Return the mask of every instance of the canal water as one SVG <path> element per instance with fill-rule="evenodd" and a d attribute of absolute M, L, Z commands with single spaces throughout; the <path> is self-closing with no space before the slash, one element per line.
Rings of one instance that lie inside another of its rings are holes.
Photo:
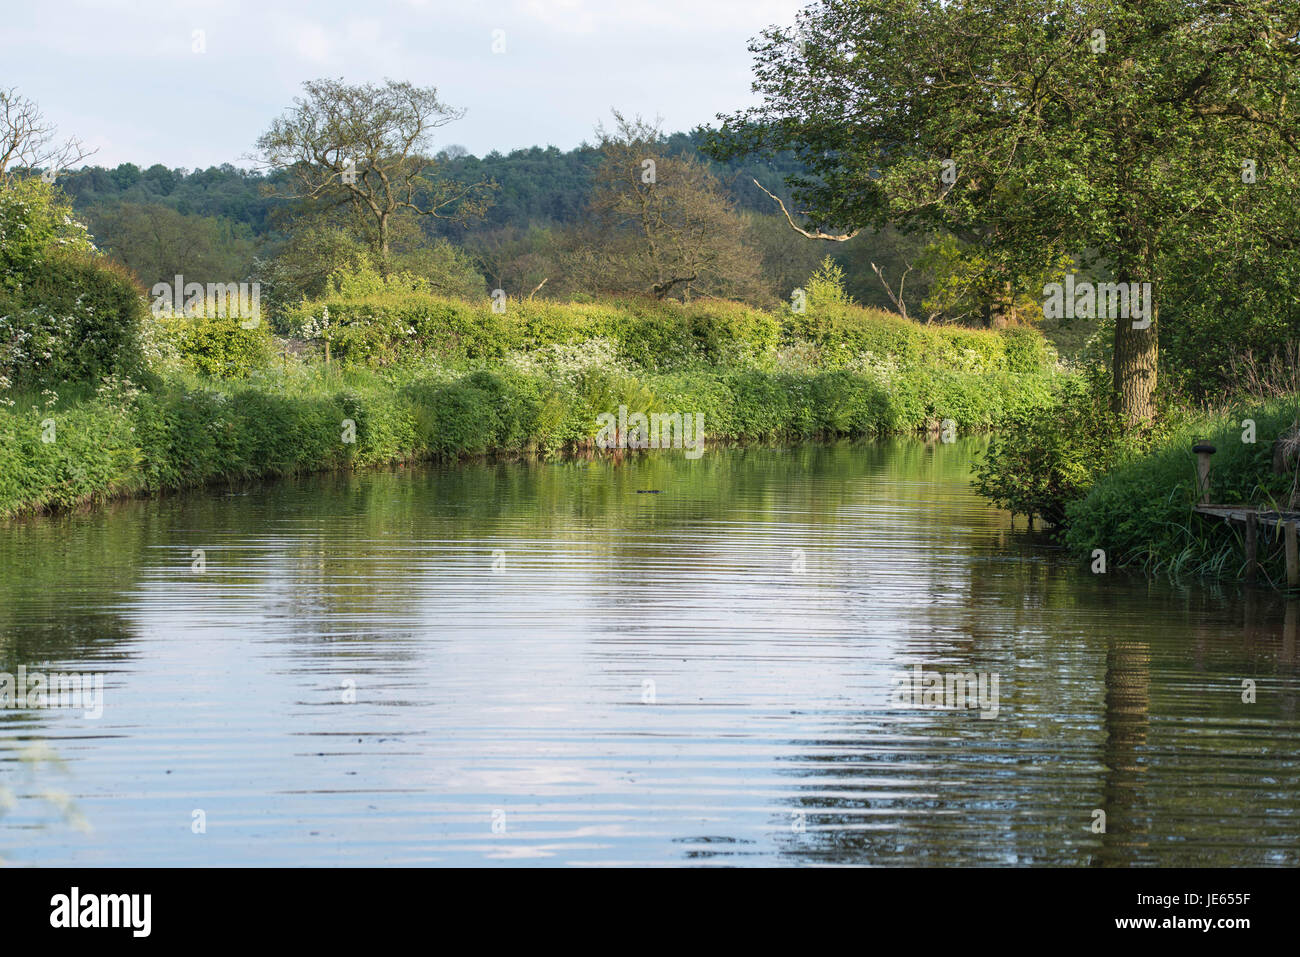
<path fill-rule="evenodd" d="M 117 504 L 92 513 L 0 525 L 0 673 L 69 674 L 86 689 L 0 708 L 0 856 L 11 865 L 1069 865 L 1297 865 L 1300 861 L 1300 668 L 1294 610 L 1272 596 L 1089 571 L 973 495 L 967 482 L 979 439 L 947 445 L 903 440 L 776 449 L 710 450 L 697 461 L 667 450 L 622 460 L 482 464 L 323 476 Z"/>

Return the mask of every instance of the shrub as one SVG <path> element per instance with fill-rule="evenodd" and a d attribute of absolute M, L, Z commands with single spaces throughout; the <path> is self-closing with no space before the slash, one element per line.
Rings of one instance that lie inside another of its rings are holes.
<path fill-rule="evenodd" d="M 0 292 L 20 293 L 27 282 L 42 272 L 51 257 L 60 252 L 89 254 L 94 248 L 85 226 L 76 220 L 70 201 L 57 187 L 44 183 L 38 176 L 6 180 L 0 184 Z"/>
<path fill-rule="evenodd" d="M 1037 331 L 1022 327 L 1000 331 L 924 326 L 878 310 L 834 303 L 803 314 L 779 314 L 717 299 L 680 303 L 627 299 L 590 304 L 510 301 L 504 313 L 493 312 L 490 303 L 442 298 L 417 289 L 372 287 L 355 283 L 337 294 L 290 309 L 286 322 L 306 338 L 329 341 L 332 355 L 345 365 L 390 366 L 423 356 L 450 363 L 496 361 L 513 352 L 576 344 L 602 338 L 616 342 L 619 359 L 647 371 L 666 371 L 700 365 L 754 365 L 771 369 L 790 346 L 800 346 L 824 368 L 848 368 L 866 356 L 895 358 L 901 363 L 980 373 L 1003 371 L 1027 374 L 1042 371 L 1052 362 L 1051 351 Z"/>
<path fill-rule="evenodd" d="M 842 267 L 837 264 L 831 256 L 825 256 L 817 270 L 808 278 L 806 293 L 808 307 L 815 310 L 853 305 L 853 300 L 845 288 L 845 273 Z"/>
<path fill-rule="evenodd" d="M 1218 450 L 1212 461 L 1212 488 L 1214 501 L 1286 507 L 1296 475 L 1272 473 L 1273 442 L 1293 429 L 1300 416 L 1297 398 L 1293 396 L 1179 424 L 1160 437 L 1145 454 L 1130 456 L 1096 481 L 1086 495 L 1067 507 L 1066 545 L 1081 558 L 1095 548 L 1105 549 L 1113 565 L 1142 564 L 1149 570 L 1172 570 L 1238 577 L 1243 569 L 1240 531 L 1225 526 L 1223 522 L 1194 515 L 1192 509 L 1199 496 L 1195 457 L 1191 450 L 1197 440 L 1208 439 Z M 1280 579 L 1282 559 L 1277 531 L 1261 525 L 1262 562 Z M 1256 442 L 1244 442 L 1241 421 L 1246 418 L 1255 420 Z"/>
<path fill-rule="evenodd" d="M 155 316 L 152 326 L 161 331 L 163 339 L 170 344 L 184 367 L 205 376 L 224 379 L 242 378 L 267 364 L 274 354 L 273 340 L 265 323 L 259 322 L 251 328 L 245 328 L 243 320 L 235 316 L 226 316 L 178 314 L 174 316 Z"/>
<path fill-rule="evenodd" d="M 1034 329 L 1021 326 L 1012 326 L 1002 331 L 1001 336 L 1005 358 L 1004 367 L 1009 371 L 1019 373 L 1030 373 L 1044 368 L 1053 358 L 1051 346 L 1041 333 Z"/>
<path fill-rule="evenodd" d="M 18 386 L 35 388 L 96 380 L 105 375 L 134 375 L 142 365 L 141 324 L 146 312 L 141 290 L 125 269 L 91 253 L 73 249 L 55 251 L 45 258 L 40 272 L 32 275 L 19 293 L 0 297 L 0 373 Z"/>
<path fill-rule="evenodd" d="M 1041 400 L 1048 387 L 1045 377 L 907 368 L 883 376 L 846 369 L 766 370 L 751 366 L 694 366 L 665 372 L 647 372 L 594 358 L 611 355 L 608 339 L 594 352 L 581 345 L 552 347 L 535 362 L 456 373 L 439 368 L 427 375 L 409 367 L 395 374 L 361 369 L 322 375 L 308 367 L 281 372 L 274 367 L 238 382 L 224 385 L 175 369 L 153 390 L 121 400 L 101 395 L 49 414 L 58 422 L 60 448 L 41 448 L 39 422 L 47 412 L 0 408 L 0 458 L 0 514 L 74 504 L 137 491 L 177 488 L 209 482 L 425 458 L 448 459 L 485 453 L 512 453 L 534 448 L 544 452 L 589 443 L 598 431 L 597 415 L 625 405 L 635 412 L 703 413 L 709 439 L 785 440 L 813 436 L 856 436 L 917 429 L 935 418 L 954 417 L 964 429 L 988 424 L 995 416 Z M 355 444 L 342 440 L 346 418 L 356 426 Z M 107 437 L 103 448 L 93 444 L 99 431 Z"/>
<path fill-rule="evenodd" d="M 979 493 L 1014 514 L 1036 515 L 1056 526 L 1064 522 L 1068 505 L 1086 494 L 1095 479 L 1133 449 L 1110 406 L 1101 380 L 1073 376 L 1063 379 L 1059 392 L 1039 402 L 1031 402 L 1000 417 L 984 458 L 975 468 L 974 486 Z"/>

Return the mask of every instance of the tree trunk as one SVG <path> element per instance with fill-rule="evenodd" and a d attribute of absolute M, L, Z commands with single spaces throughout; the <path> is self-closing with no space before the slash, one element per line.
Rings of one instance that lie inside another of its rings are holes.
<path fill-rule="evenodd" d="M 1125 425 L 1132 426 L 1150 422 L 1155 416 L 1154 391 L 1156 386 L 1158 349 L 1156 310 L 1153 304 L 1150 326 L 1144 329 L 1133 329 L 1133 319 L 1116 318 L 1112 370 L 1113 378 L 1112 406 Z"/>
<path fill-rule="evenodd" d="M 1120 316 L 1115 319 L 1112 365 L 1112 406 L 1125 426 L 1131 427 L 1151 422 L 1155 416 L 1154 394 L 1157 382 L 1158 340 L 1158 311 L 1159 289 L 1155 281 L 1154 251 L 1150 242 L 1137 239 L 1138 231 L 1128 227 L 1121 231 L 1121 252 L 1118 258 L 1119 273 L 1117 278 L 1122 282 L 1140 279 L 1151 283 L 1150 313 L 1144 319 L 1145 328 L 1134 328 L 1134 319 Z"/>
<path fill-rule="evenodd" d="M 390 253 L 389 242 L 389 226 L 387 214 L 381 214 L 378 219 L 379 245 L 379 268 L 382 277 L 387 278 L 389 274 L 389 257 Z"/>
<path fill-rule="evenodd" d="M 1002 281 L 994 290 L 989 307 L 988 323 L 991 328 L 1002 329 L 1017 319 L 1017 312 L 1013 286 L 1010 280 Z"/>

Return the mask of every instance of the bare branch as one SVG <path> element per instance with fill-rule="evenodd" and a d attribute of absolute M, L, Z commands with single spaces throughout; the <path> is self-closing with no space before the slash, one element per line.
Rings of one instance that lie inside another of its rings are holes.
<path fill-rule="evenodd" d="M 871 268 L 876 274 L 890 299 L 904 320 L 908 318 L 906 305 L 903 296 L 906 278 L 912 267 L 910 263 L 905 263 L 906 267 L 900 280 L 897 295 L 894 293 L 879 267 L 872 261 Z"/>
<path fill-rule="evenodd" d="M 96 151 L 85 147 L 81 141 L 71 137 L 61 144 L 54 143 L 55 128 L 47 122 L 35 102 L 19 95 L 16 86 L 0 91 L 0 178 L 8 178 L 13 168 L 60 170 L 82 162 Z"/>
<path fill-rule="evenodd" d="M 794 221 L 782 200 L 762 186 L 757 180 L 752 179 L 756 186 L 771 198 L 777 202 L 791 228 L 807 238 L 830 241 L 843 242 L 855 237 L 861 230 L 856 229 L 846 234 L 829 234 L 818 231 L 810 232 L 798 226 Z"/>

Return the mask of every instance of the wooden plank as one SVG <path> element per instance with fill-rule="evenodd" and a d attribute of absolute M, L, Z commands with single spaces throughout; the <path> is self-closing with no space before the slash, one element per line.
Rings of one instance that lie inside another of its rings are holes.
<path fill-rule="evenodd" d="M 1257 570 L 1257 537 L 1258 524 L 1257 517 L 1253 512 L 1246 515 L 1245 524 L 1246 571 L 1245 578 L 1247 583 L 1255 583 Z"/>
<path fill-rule="evenodd" d="M 1248 515 L 1253 514 L 1260 518 L 1269 519 L 1269 513 L 1256 512 L 1248 509 L 1223 506 L 1196 506 L 1193 511 L 1206 516 L 1228 521 L 1245 523 Z"/>
<path fill-rule="evenodd" d="M 1252 514 L 1258 521 L 1271 524 L 1292 521 L 1300 521 L 1300 512 L 1285 512 L 1257 510 L 1241 507 L 1209 505 L 1211 506 L 1195 506 L 1193 511 L 1204 516 L 1232 522 L 1245 523 Z"/>

